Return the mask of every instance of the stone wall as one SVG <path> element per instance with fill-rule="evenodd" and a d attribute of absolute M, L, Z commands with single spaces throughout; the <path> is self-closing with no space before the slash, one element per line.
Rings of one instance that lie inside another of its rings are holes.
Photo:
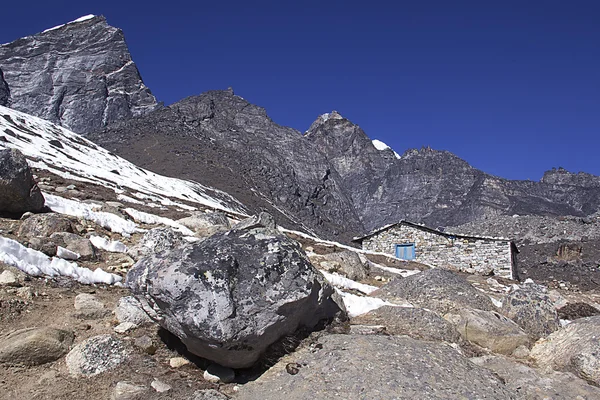
<path fill-rule="evenodd" d="M 398 224 L 364 239 L 362 243 L 363 249 L 395 255 L 395 249 L 397 244 L 415 243 L 415 261 L 435 267 L 486 275 L 493 271 L 494 275 L 512 279 L 512 251 L 510 241 L 462 237 L 456 237 L 426 230 L 404 224 Z"/>

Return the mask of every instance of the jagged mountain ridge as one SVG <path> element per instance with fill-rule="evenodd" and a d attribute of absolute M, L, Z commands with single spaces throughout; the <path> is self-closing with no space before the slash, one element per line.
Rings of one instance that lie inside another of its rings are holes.
<path fill-rule="evenodd" d="M 131 57 L 121 30 L 108 25 L 104 17 L 90 15 L 60 26 L 0 46 L 0 65 L 10 92 L 9 102 L 12 108 L 40 117 L 63 126 L 77 133 L 84 134 L 99 129 L 107 124 L 147 113 L 158 107 L 156 99 L 144 84 L 137 68 Z M 0 80 L 0 104 L 7 105 L 6 101 L 2 104 L 2 80 Z"/>
<path fill-rule="evenodd" d="M 5 80 L 3 72 L 0 68 L 0 106 L 7 106 L 9 102 L 10 93 L 9 90 L 8 85 Z"/>

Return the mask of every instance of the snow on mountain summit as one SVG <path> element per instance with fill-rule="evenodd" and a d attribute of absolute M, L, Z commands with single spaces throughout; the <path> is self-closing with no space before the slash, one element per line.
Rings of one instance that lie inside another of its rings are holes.
<path fill-rule="evenodd" d="M 381 141 L 376 139 L 375 139 L 373 140 L 372 141 L 373 145 L 377 150 L 382 151 L 389 149 L 393 151 L 396 158 L 400 160 L 401 156 L 390 148 L 388 145 Z"/>
<path fill-rule="evenodd" d="M 45 33 L 54 30 L 58 29 L 68 24 L 76 23 L 85 21 L 93 18 L 96 17 L 94 14 L 89 14 L 76 19 L 65 24 L 62 24 L 45 30 L 41 33 Z"/>
<path fill-rule="evenodd" d="M 246 214 L 246 209 L 241 203 L 226 193 L 194 182 L 162 176 L 139 167 L 122 158 L 115 155 L 67 129 L 44 120 L 21 112 L 0 106 L 0 148 L 17 148 L 28 158 L 32 167 L 43 169 L 65 178 L 101 185 L 113 190 L 126 200 L 130 198 L 122 194 L 126 191 L 139 199 L 151 200 L 164 205 L 174 205 L 181 208 L 190 209 L 196 208 L 171 199 L 181 200 L 199 205 L 236 214 Z"/>

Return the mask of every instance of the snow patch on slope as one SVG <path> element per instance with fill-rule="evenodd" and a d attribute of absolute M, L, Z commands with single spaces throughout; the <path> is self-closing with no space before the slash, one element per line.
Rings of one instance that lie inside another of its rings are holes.
<path fill-rule="evenodd" d="M 122 195 L 125 189 L 146 196 L 163 205 L 172 205 L 185 209 L 194 209 L 195 207 L 171 200 L 172 198 L 239 215 L 246 216 L 246 211 L 244 206 L 227 193 L 190 181 L 162 176 L 143 169 L 115 155 L 84 138 L 64 128 L 39 118 L 4 107 L 0 106 L 0 148 L 17 148 L 30 160 L 30 166 L 50 171 L 65 178 L 85 182 L 99 184 L 111 189 Z"/>
<path fill-rule="evenodd" d="M 400 155 L 391 149 L 388 145 L 381 141 L 376 139 L 372 140 L 373 145 L 377 150 L 381 151 L 388 150 L 388 149 L 392 151 L 397 159 L 400 159 L 401 157 Z"/>
<path fill-rule="evenodd" d="M 91 14 L 89 14 L 76 19 L 65 24 L 62 24 L 45 30 L 41 33 L 45 33 L 54 30 L 58 29 L 68 24 L 74 23 L 81 22 L 91 19 L 95 17 L 95 15 Z"/>

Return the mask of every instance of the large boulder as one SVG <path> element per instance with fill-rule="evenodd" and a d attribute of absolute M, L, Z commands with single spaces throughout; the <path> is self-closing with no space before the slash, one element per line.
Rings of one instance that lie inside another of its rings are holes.
<path fill-rule="evenodd" d="M 368 271 L 357 253 L 352 251 L 342 251 L 321 255 L 311 255 L 310 258 L 311 262 L 320 269 L 323 269 L 331 273 L 340 273 L 352 280 L 359 281 L 364 279 L 368 276 Z"/>
<path fill-rule="evenodd" d="M 576 320 L 545 338 L 538 341 L 532 349 L 530 355 L 540 366 L 561 370 L 572 371 L 590 383 L 600 386 L 600 315 Z"/>
<path fill-rule="evenodd" d="M 568 399 L 591 400 L 600 398 L 600 388 L 590 385 L 585 381 L 568 372 L 542 371 L 501 356 L 493 356 L 492 355 L 469 359 L 474 363 L 479 366 L 489 369 L 502 379 L 508 387 L 518 393 L 522 399 L 535 400 L 564 399 Z"/>
<path fill-rule="evenodd" d="M 62 232 L 66 232 L 73 233 L 73 227 L 71 222 L 68 218 L 56 213 L 47 213 L 45 214 L 39 214 L 33 215 L 23 221 L 19 230 L 18 235 L 23 238 L 45 237 L 50 237 L 53 233 Z M 55 245 L 57 244 L 53 241 L 52 241 Z"/>
<path fill-rule="evenodd" d="M 69 351 L 70 347 L 74 339 L 74 332 L 47 327 L 40 328 L 26 328 L 11 332 L 0 338 L 0 363 L 5 363 L 11 365 L 39 365 L 57 360 Z"/>
<path fill-rule="evenodd" d="M 19 213 L 23 213 L 29 211 L 38 212 L 42 210 L 45 201 L 43 196 L 33 177 L 25 156 L 19 150 L 13 149 L 0 150 L 0 212 Z"/>
<path fill-rule="evenodd" d="M 495 308 L 489 297 L 475 288 L 462 277 L 450 271 L 442 269 L 432 269 L 404 278 L 397 278 L 371 294 L 371 296 L 393 301 L 397 299 L 403 299 L 421 307 L 430 309 L 442 314 L 459 310 L 465 307 L 484 310 L 494 310 Z"/>
<path fill-rule="evenodd" d="M 77 345 L 66 355 L 66 364 L 70 375 L 74 377 L 90 377 L 113 369 L 129 359 L 130 351 L 123 341 L 106 334 L 90 337 Z"/>
<path fill-rule="evenodd" d="M 277 364 L 255 381 L 245 385 L 239 392 L 237 400 L 257 399 L 268 400 L 343 399 L 514 399 L 516 395 L 488 370 L 473 364 L 457 351 L 445 344 L 421 341 L 406 337 L 397 337 L 353 335 L 328 335 L 321 338 L 318 345 L 307 346 L 281 359 Z"/>
<path fill-rule="evenodd" d="M 520 346 L 529 344 L 530 340 L 528 334 L 521 329 L 516 323 L 494 311 L 489 311 L 470 309 L 462 309 L 455 320 L 448 315 L 445 317 L 456 322 L 456 326 L 458 331 L 464 339 L 483 347 L 487 348 L 496 353 L 509 355 Z"/>
<path fill-rule="evenodd" d="M 535 286 L 523 286 L 510 292 L 504 300 L 501 311 L 506 316 L 514 321 L 535 340 L 544 337 L 557 330 L 560 326 L 558 315 L 553 302 L 548 295 L 541 290 L 536 284 Z"/>
<path fill-rule="evenodd" d="M 406 335 L 418 339 L 438 341 L 444 341 L 455 343 L 460 342 L 460 336 L 452 324 L 445 320 L 434 312 L 419 308 L 409 307 L 384 306 L 352 319 L 351 324 L 377 325 L 384 326 L 386 333 L 393 335 Z"/>
<path fill-rule="evenodd" d="M 231 368 L 242 368 L 252 366 L 271 344 L 302 327 L 312 329 L 322 320 L 345 314 L 344 308 L 334 301 L 334 290 L 310 263 L 298 244 L 275 230 L 249 223 L 247 228 L 218 233 L 201 242 L 185 244 L 169 251 L 164 251 L 141 259 L 128 273 L 126 283 L 141 303 L 157 312 L 157 322 L 181 339 L 190 352 Z"/>
<path fill-rule="evenodd" d="M 144 235 L 135 246 L 131 247 L 127 252 L 127 254 L 136 260 L 162 251 L 169 251 L 184 243 L 181 233 L 177 232 L 170 228 L 154 228 L 144 234 Z"/>

